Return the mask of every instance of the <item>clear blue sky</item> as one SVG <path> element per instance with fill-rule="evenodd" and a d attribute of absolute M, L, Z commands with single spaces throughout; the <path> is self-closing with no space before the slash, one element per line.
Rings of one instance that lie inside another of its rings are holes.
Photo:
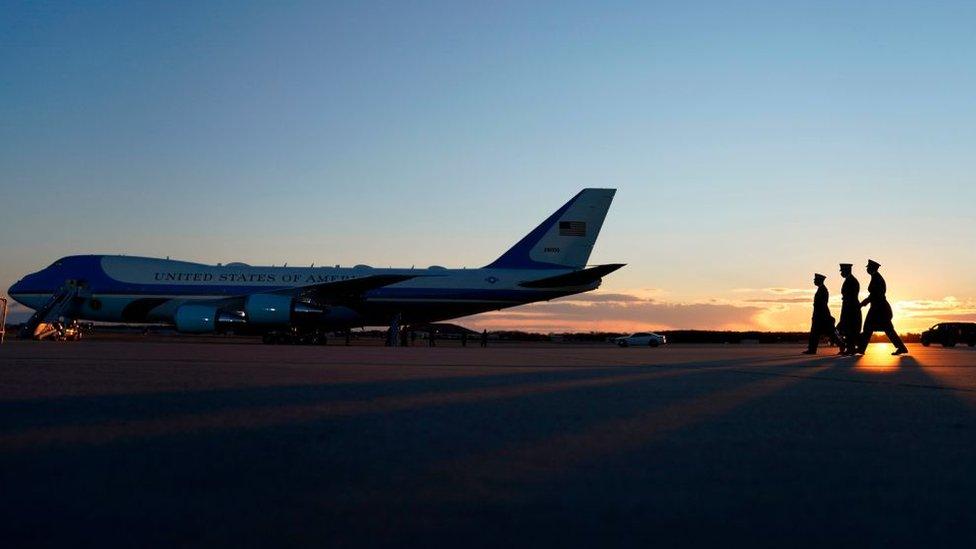
<path fill-rule="evenodd" d="M 833 274 L 837 261 L 877 257 L 885 264 L 893 296 L 905 300 L 957 300 L 955 310 L 964 315 L 976 293 L 976 216 L 976 4 L 972 2 L 777 2 L 331 3 L 311 2 L 5 3 L 0 18 L 0 179 L 4 208 L 0 224 L 0 284 L 5 289 L 21 275 L 73 253 L 129 253 L 208 261 L 477 266 L 489 261 L 584 185 L 620 189 L 592 261 L 623 261 L 631 266 L 607 280 L 607 290 L 644 295 L 677 308 L 708 303 L 745 307 L 771 287 L 806 288 L 815 269 Z M 809 312 L 796 308 L 778 317 L 749 317 L 742 322 L 794 327 Z M 717 325 L 705 311 L 701 325 Z"/>

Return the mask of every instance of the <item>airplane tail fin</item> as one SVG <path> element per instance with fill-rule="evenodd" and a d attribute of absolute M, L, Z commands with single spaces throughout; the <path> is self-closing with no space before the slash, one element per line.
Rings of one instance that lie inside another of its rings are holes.
<path fill-rule="evenodd" d="M 586 265 L 616 191 L 615 189 L 584 189 L 501 256 L 485 268 L 516 268 L 520 269 L 543 268 L 581 268 Z"/>

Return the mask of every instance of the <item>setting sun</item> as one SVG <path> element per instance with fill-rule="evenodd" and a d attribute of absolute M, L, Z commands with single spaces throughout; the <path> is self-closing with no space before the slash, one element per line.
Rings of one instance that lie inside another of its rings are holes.
<path fill-rule="evenodd" d="M 871 371 L 882 372 L 889 372 L 898 369 L 903 360 L 902 356 L 909 356 L 911 355 L 894 356 L 891 354 L 895 349 L 894 345 L 888 342 L 870 343 L 863 357 L 859 358 L 856 364 L 857 368 Z"/>

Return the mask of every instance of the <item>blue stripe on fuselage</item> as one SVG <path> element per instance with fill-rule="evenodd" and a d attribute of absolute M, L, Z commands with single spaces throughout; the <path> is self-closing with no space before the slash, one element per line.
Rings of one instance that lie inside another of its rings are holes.
<path fill-rule="evenodd" d="M 103 256 L 94 255 L 64 257 L 43 270 L 25 277 L 11 288 L 10 294 L 53 294 L 68 279 L 83 280 L 93 295 L 144 295 L 181 297 L 204 296 L 220 296 L 233 297 L 297 287 L 302 285 L 279 285 L 167 284 L 124 282 L 111 277 L 104 271 L 101 262 Z M 442 300 L 447 299 L 510 302 L 529 302 L 550 299 L 577 292 L 499 288 L 421 288 L 387 287 L 369 291 L 364 294 L 364 298 L 389 300 L 404 299 L 414 300 L 421 299 Z M 374 273 L 358 273 L 351 278 L 367 276 Z"/>

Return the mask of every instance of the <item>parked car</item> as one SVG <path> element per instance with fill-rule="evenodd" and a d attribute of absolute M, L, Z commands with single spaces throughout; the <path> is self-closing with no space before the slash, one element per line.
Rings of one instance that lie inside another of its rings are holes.
<path fill-rule="evenodd" d="M 921 334 L 920 341 L 924 346 L 928 346 L 934 343 L 940 344 L 945 347 L 953 347 L 958 344 L 965 343 L 971 347 L 976 345 L 976 323 L 952 322 L 948 322 L 935 325 Z"/>
<path fill-rule="evenodd" d="M 644 346 L 657 347 L 666 344 L 667 341 L 665 336 L 651 332 L 640 332 L 624 337 L 619 337 L 611 340 L 621 347 L 640 346 Z"/>

